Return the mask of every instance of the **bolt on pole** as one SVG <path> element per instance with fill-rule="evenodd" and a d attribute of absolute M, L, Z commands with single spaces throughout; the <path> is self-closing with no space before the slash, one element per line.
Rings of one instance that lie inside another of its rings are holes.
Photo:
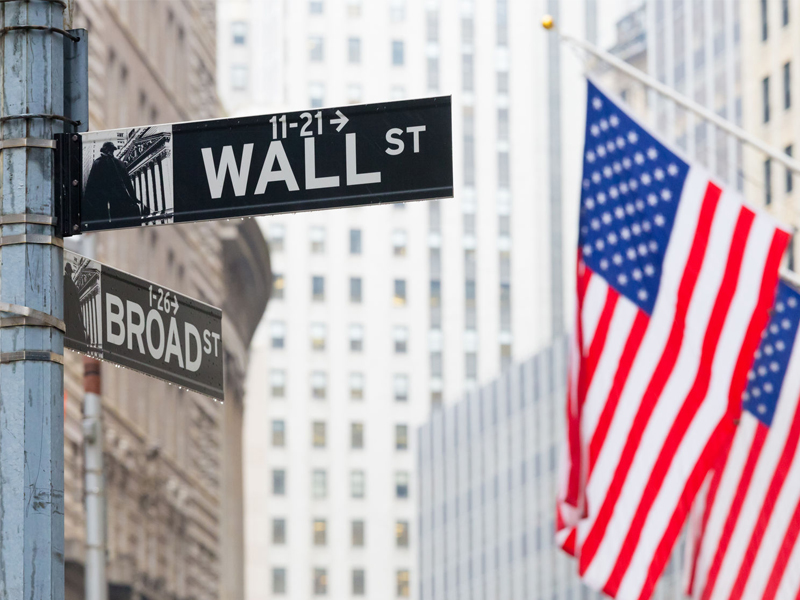
<path fill-rule="evenodd" d="M 2 62 L 0 121 L 2 172 L 0 176 L 0 299 L 6 312 L 0 312 L 0 600 L 64 600 L 63 344 L 63 251 L 56 233 L 53 185 L 54 151 L 53 134 L 64 131 L 63 102 L 63 32 L 65 3 L 61 0 L 14 0 L 0 3 Z"/>

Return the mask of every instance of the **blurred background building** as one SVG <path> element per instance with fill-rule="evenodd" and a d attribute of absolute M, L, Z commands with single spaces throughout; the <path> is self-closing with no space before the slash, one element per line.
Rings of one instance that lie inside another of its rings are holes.
<path fill-rule="evenodd" d="M 240 599 L 243 595 L 242 453 L 241 444 L 244 385 L 250 339 L 268 301 L 272 278 L 267 245 L 255 220 L 163 226 L 95 235 L 96 259 L 222 308 L 225 351 L 225 404 L 107 363 L 102 364 L 107 510 L 109 599 Z M 207 0 L 188 2 L 147 2 L 80 0 L 71 5 L 73 26 L 89 29 L 90 123 L 92 130 L 222 116 L 215 89 L 215 1 Z M 65 474 L 66 598 L 83 599 L 84 536 L 82 422 L 83 369 L 80 355 L 67 353 L 65 368 Z M 82 236 L 71 241 L 83 245 Z"/>

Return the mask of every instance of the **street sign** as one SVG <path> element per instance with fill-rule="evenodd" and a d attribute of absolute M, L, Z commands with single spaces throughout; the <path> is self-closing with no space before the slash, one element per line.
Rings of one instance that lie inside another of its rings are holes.
<path fill-rule="evenodd" d="M 145 225 L 175 223 L 339 207 L 453 197 L 451 101 L 449 96 L 423 99 L 339 107 L 251 117 L 180 123 L 66 135 L 59 138 L 60 163 L 71 173 L 61 181 L 65 236 L 76 233 Z"/>
<path fill-rule="evenodd" d="M 110 267 L 65 249 L 64 254 L 64 320 L 66 327 L 65 346 L 88 355 L 115 363 L 193 390 L 220 400 L 224 399 L 221 310 L 163 287 Z"/>

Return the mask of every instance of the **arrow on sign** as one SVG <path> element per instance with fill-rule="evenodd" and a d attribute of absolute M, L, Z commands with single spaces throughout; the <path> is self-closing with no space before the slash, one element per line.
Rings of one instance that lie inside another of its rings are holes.
<path fill-rule="evenodd" d="M 331 119 L 330 123 L 333 125 L 339 124 L 336 130 L 339 133 L 343 127 L 349 122 L 348 118 L 338 110 L 336 110 L 336 114 L 339 118 L 335 119 Z"/>
<path fill-rule="evenodd" d="M 173 294 L 171 303 L 174 310 L 173 314 L 176 315 L 178 311 L 179 305 L 178 301 L 177 296 Z"/>

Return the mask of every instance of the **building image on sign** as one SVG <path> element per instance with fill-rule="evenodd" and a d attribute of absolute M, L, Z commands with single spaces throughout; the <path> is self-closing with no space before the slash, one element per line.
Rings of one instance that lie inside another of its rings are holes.
<path fill-rule="evenodd" d="M 119 218 L 137 219 L 129 225 L 144 224 L 166 224 L 174 222 L 174 195 L 172 161 L 172 125 L 157 125 L 123 130 L 116 130 L 84 134 L 82 138 L 83 166 L 83 181 L 82 218 L 86 221 L 108 221 Z"/>
<path fill-rule="evenodd" d="M 100 265 L 95 261 L 68 251 L 65 255 L 64 268 L 64 304 L 65 322 L 67 329 L 67 336 L 85 344 L 88 351 L 102 351 L 103 327 L 102 313 Z"/>

